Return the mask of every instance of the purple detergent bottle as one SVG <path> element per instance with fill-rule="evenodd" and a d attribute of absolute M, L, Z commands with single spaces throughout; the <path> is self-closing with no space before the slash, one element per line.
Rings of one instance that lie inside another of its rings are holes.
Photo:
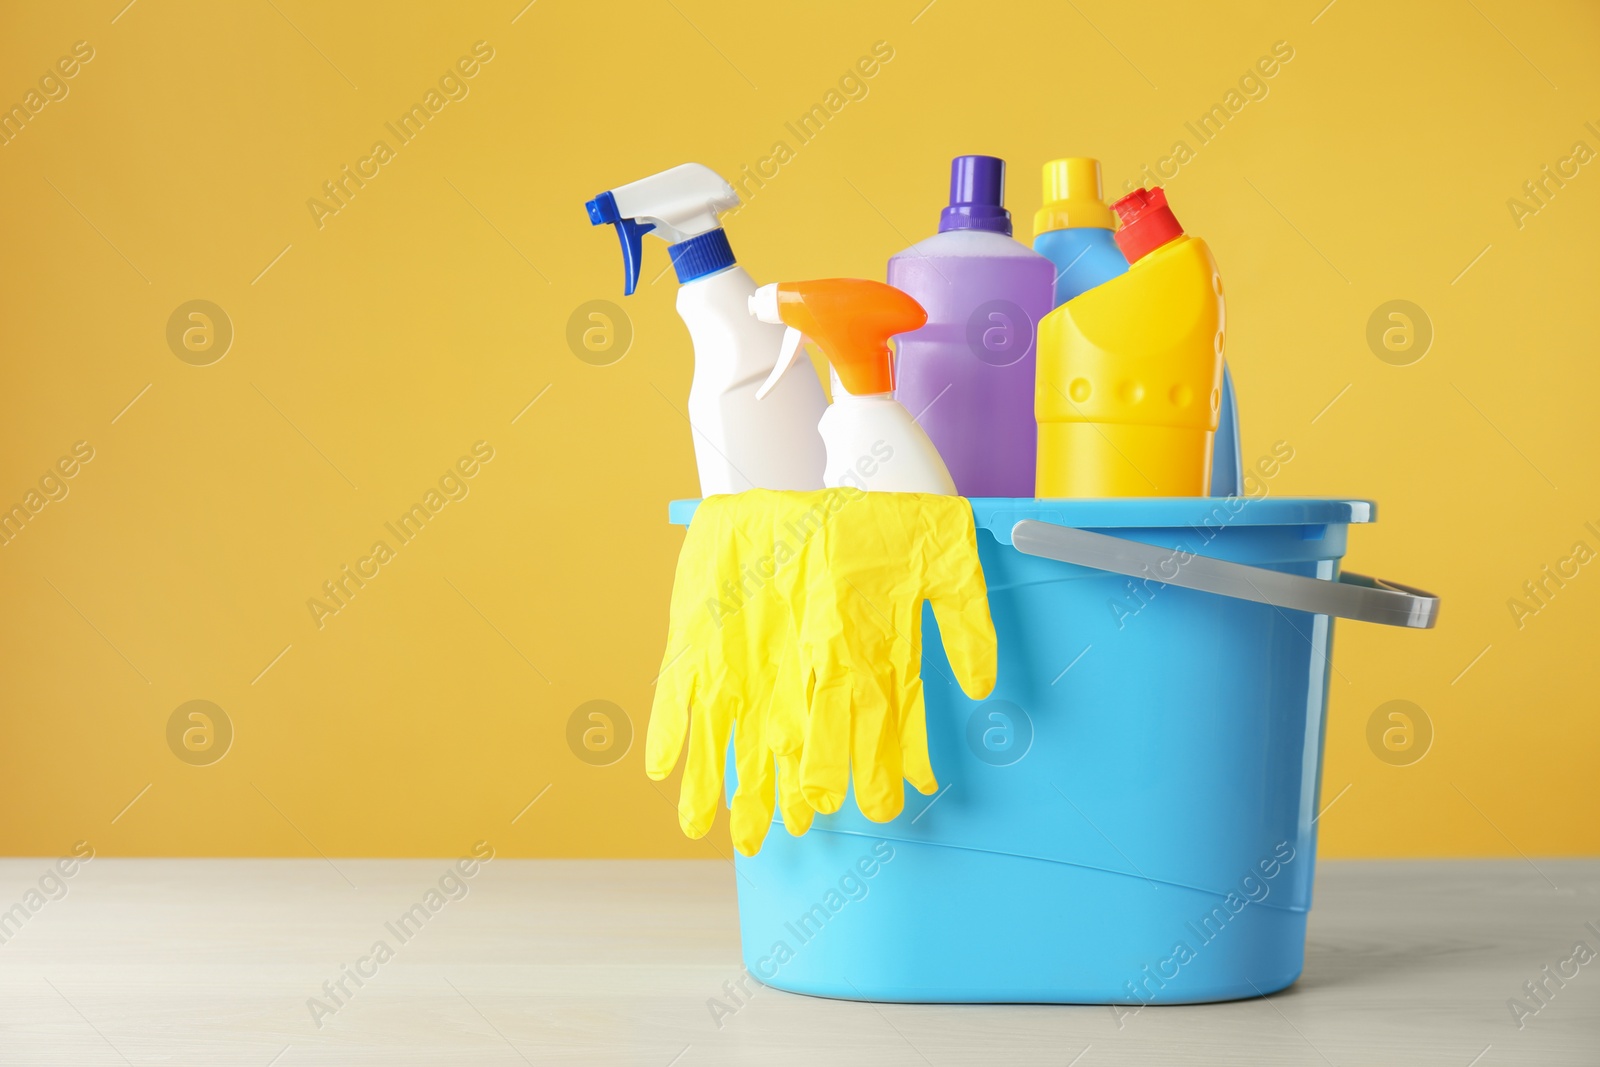
<path fill-rule="evenodd" d="M 1055 268 L 1051 261 L 1012 238 L 1011 215 L 1004 205 L 1004 161 L 987 155 L 958 156 L 952 163 L 950 202 L 941 215 L 938 233 L 889 259 L 887 281 L 915 298 L 929 312 L 926 326 L 897 339 L 897 398 L 928 434 L 946 464 L 960 494 L 969 497 L 1033 497 L 1038 433 L 1034 413 L 1036 327 L 1053 308 Z"/>

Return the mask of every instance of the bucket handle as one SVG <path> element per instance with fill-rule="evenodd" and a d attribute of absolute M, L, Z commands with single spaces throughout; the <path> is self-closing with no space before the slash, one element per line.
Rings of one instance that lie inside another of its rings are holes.
<path fill-rule="evenodd" d="M 1333 581 L 1293 575 L 1036 520 L 1020 520 L 1012 527 L 1012 546 L 1026 554 L 1118 574 L 1269 605 L 1273 607 L 1408 628 L 1428 629 L 1436 626 L 1440 598 L 1417 588 L 1346 572 Z"/>

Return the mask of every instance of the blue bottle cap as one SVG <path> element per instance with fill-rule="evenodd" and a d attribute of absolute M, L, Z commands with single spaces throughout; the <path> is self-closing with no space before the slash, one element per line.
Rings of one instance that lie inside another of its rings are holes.
<path fill-rule="evenodd" d="M 718 272 L 734 265 L 736 261 L 724 229 L 720 227 L 667 247 L 680 285 Z"/>

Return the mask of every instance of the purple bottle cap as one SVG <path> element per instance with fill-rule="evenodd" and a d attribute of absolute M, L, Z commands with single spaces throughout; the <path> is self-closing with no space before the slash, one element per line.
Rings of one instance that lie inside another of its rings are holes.
<path fill-rule="evenodd" d="M 1012 234 L 1011 213 L 1003 206 L 1005 166 L 1003 159 L 982 155 L 957 156 L 952 162 L 949 204 L 941 213 L 939 232 L 967 229 Z"/>

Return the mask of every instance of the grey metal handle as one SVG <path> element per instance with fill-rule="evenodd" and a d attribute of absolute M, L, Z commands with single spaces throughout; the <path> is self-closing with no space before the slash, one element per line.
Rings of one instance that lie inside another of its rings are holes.
<path fill-rule="evenodd" d="M 1013 546 L 1026 554 L 1166 584 L 1304 612 L 1410 628 L 1433 628 L 1438 620 L 1439 598 L 1427 591 L 1347 572 L 1334 581 L 1299 576 L 1198 555 L 1181 549 L 1171 549 L 1031 519 L 1018 521 L 1012 529 Z"/>

